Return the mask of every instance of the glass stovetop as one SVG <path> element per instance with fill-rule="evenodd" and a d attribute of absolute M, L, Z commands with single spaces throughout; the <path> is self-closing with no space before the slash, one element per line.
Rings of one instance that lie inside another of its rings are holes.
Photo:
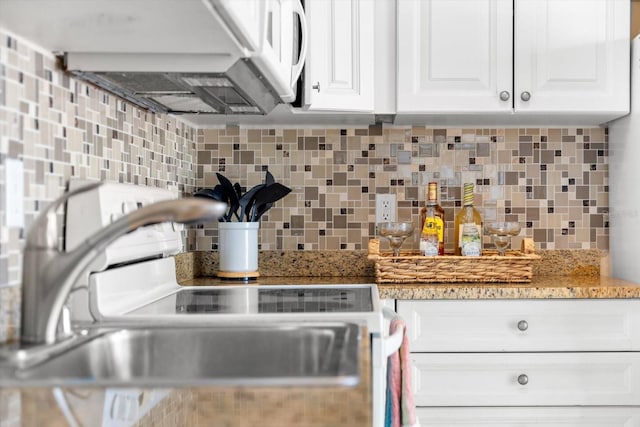
<path fill-rule="evenodd" d="M 203 289 L 184 289 L 142 307 L 130 313 L 138 315 L 163 314 L 191 314 L 241 313 L 245 312 L 256 313 L 314 313 L 331 312 L 335 313 L 368 312 L 373 311 L 372 297 L 370 288 L 366 287 L 340 288 L 328 288 L 320 287 L 287 289 L 281 288 L 259 287 L 237 287 L 239 288 Z"/>

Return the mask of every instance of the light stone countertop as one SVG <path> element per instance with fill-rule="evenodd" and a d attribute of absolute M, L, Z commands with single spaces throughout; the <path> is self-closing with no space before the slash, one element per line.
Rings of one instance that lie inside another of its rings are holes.
<path fill-rule="evenodd" d="M 381 298 L 410 299 L 545 299 L 626 298 L 640 298 L 640 285 L 625 281 L 608 277 L 578 276 L 535 276 L 530 283 L 457 283 L 445 284 L 441 283 L 425 284 L 383 284 L 378 286 Z"/>
<path fill-rule="evenodd" d="M 403 284 L 377 284 L 381 299 L 519 299 L 606 298 L 640 298 L 640 285 L 625 281 L 608 277 L 590 276 L 537 276 L 529 283 L 447 283 Z M 248 282 L 223 280 L 213 277 L 203 277 L 181 281 L 181 285 L 194 286 L 210 286 L 251 284 L 258 285 L 310 285 L 333 284 L 354 284 L 375 283 L 375 277 L 282 277 L 272 276 L 259 278 Z"/>
<path fill-rule="evenodd" d="M 484 299 L 505 298 L 509 299 L 588 298 L 640 298 L 640 285 L 601 275 L 601 266 L 606 265 L 606 253 L 598 250 L 547 250 L 538 252 L 542 259 L 533 264 L 533 280 L 529 283 L 431 283 L 409 284 L 377 284 L 381 299 Z M 248 282 L 258 285 L 283 285 L 376 283 L 373 262 L 367 259 L 367 251 L 261 251 L 259 257 L 259 271 L 261 276 L 257 280 Z M 216 252 L 189 252 L 176 256 L 176 268 L 180 283 L 184 285 L 227 285 L 244 282 L 226 281 L 216 278 L 218 263 Z"/>
<path fill-rule="evenodd" d="M 273 276 L 288 277 L 306 276 L 315 277 L 342 277 L 346 276 L 367 277 L 375 276 L 374 262 L 368 259 L 368 251 L 359 250 L 289 251 L 270 251 L 259 251 L 259 264 L 258 269 L 262 277 L 269 277 Z M 598 250 L 591 249 L 587 250 L 547 250 L 535 252 L 540 256 L 540 260 L 533 262 L 533 277 L 552 275 L 571 276 L 599 276 L 601 272 L 601 266 L 607 254 Z M 215 277 L 219 267 L 218 253 L 214 251 L 197 251 L 183 253 L 176 255 L 176 267 L 179 280 L 197 277 Z"/>

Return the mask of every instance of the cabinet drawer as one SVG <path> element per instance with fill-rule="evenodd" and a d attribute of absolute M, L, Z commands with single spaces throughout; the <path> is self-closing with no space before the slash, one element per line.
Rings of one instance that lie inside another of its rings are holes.
<path fill-rule="evenodd" d="M 421 425 L 433 427 L 474 426 L 480 427 L 484 426 L 553 427 L 640 427 L 640 407 L 587 407 L 548 408 L 520 407 L 518 408 L 417 408 L 416 413 Z"/>
<path fill-rule="evenodd" d="M 409 333 L 411 350 L 417 352 L 446 352 L 469 351 L 473 352 L 522 351 L 640 351 L 640 300 L 591 300 L 458 300 L 398 301 L 398 313 L 406 320 Z"/>
<path fill-rule="evenodd" d="M 575 405 L 638 405 L 640 401 L 640 353 L 613 352 L 609 353 L 468 353 L 461 354 L 441 353 L 411 354 L 415 402 L 417 406 L 523 406 L 546 405 L 552 406 Z"/>

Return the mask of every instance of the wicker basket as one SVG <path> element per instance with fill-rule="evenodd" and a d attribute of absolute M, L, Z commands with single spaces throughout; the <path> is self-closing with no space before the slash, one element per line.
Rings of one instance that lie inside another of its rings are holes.
<path fill-rule="evenodd" d="M 533 275 L 533 262 L 541 258 L 532 252 L 534 247 L 532 239 L 524 239 L 522 251 L 507 251 L 505 256 L 498 256 L 496 251 L 483 250 L 483 255 L 479 257 L 470 257 L 449 255 L 432 257 L 420 255 L 418 251 L 410 251 L 402 252 L 396 257 L 390 252 L 380 253 L 380 239 L 370 239 L 369 244 L 369 253 L 368 258 L 375 261 L 375 271 L 377 283 L 432 283 L 471 282 L 530 282 Z"/>

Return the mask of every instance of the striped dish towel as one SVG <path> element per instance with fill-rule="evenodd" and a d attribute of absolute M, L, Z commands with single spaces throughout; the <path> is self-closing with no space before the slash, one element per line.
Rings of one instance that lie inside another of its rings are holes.
<path fill-rule="evenodd" d="M 395 318 L 390 325 L 390 334 L 393 334 L 399 326 L 403 327 L 405 331 L 400 349 L 389 357 L 387 379 L 387 401 L 385 427 L 419 427 L 419 423 L 416 416 L 412 390 L 411 375 L 410 354 L 405 321 L 399 318 Z"/>

